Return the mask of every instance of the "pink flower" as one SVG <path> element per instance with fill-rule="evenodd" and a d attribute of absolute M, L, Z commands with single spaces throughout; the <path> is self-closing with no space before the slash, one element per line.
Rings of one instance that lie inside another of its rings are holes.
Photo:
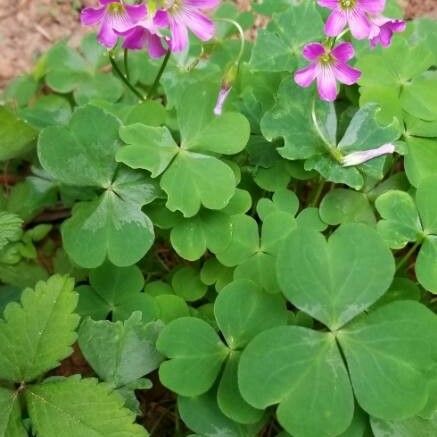
<path fill-rule="evenodd" d="M 385 5 L 385 0 L 318 0 L 318 5 L 331 9 L 332 11 L 325 25 L 325 32 L 328 37 L 337 37 L 348 24 L 353 36 L 357 39 L 365 39 L 369 37 L 371 30 L 371 24 L 368 15 L 377 15 L 383 12 Z"/>
<path fill-rule="evenodd" d="M 307 60 L 311 62 L 309 66 L 296 71 L 294 78 L 296 83 L 302 87 L 309 87 L 314 80 L 316 80 L 319 94 L 321 99 L 327 101 L 334 101 L 338 94 L 337 80 L 342 83 L 348 85 L 355 84 L 361 76 L 361 72 L 346 63 L 354 57 L 355 51 L 351 43 L 344 42 L 331 49 L 319 43 L 310 43 L 305 46 L 303 50 L 303 55 Z"/>
<path fill-rule="evenodd" d="M 158 11 L 153 17 L 149 13 L 144 20 L 140 21 L 131 29 L 124 33 L 116 32 L 125 37 L 123 44 L 123 48 L 134 50 L 140 50 L 147 47 L 149 54 L 152 58 L 159 58 L 166 54 L 167 50 L 163 44 L 163 37 L 160 32 L 160 28 L 165 27 L 165 23 L 163 24 L 162 20 L 163 11 Z"/>
<path fill-rule="evenodd" d="M 223 84 L 220 89 L 217 99 L 216 105 L 214 109 L 214 113 L 217 117 L 218 116 L 222 115 L 224 103 L 225 103 L 232 89 L 232 86 L 225 84 Z"/>
<path fill-rule="evenodd" d="M 372 25 L 370 35 L 369 33 L 370 44 L 372 48 L 376 47 L 379 44 L 385 48 L 390 46 L 392 38 L 394 33 L 400 33 L 406 30 L 406 22 L 402 20 L 398 20 L 385 17 L 381 15 L 376 16 L 371 16 L 370 19 Z"/>
<path fill-rule="evenodd" d="M 119 0 L 99 0 L 101 5 L 99 8 L 85 8 L 81 13 L 81 24 L 89 26 L 99 24 L 101 25 L 98 37 L 99 42 L 107 48 L 113 48 L 117 42 L 119 34 L 130 30 L 140 21 L 146 17 L 146 8 L 144 4 L 136 5 L 129 5 Z"/>
<path fill-rule="evenodd" d="M 342 158 L 342 163 L 343 167 L 357 166 L 362 164 L 368 161 L 381 156 L 389 154 L 393 154 L 395 151 L 395 146 L 392 144 L 385 144 L 375 149 L 373 149 L 362 151 L 354 152 L 349 154 Z"/>
<path fill-rule="evenodd" d="M 215 26 L 212 20 L 204 14 L 205 11 L 213 9 L 219 5 L 220 0 L 166 0 L 166 6 L 164 9 L 166 13 L 169 27 L 170 27 L 171 35 L 170 47 L 173 52 L 182 52 L 188 45 L 188 30 L 194 33 L 197 37 L 203 41 L 211 40 L 215 33 Z"/>

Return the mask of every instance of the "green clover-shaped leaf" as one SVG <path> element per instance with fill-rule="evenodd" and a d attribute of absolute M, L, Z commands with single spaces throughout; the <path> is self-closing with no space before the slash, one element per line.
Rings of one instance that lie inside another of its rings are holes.
<path fill-rule="evenodd" d="M 217 323 L 224 335 L 227 347 L 223 343 L 211 327 L 204 321 L 192 318 L 184 318 L 176 320 L 163 329 L 158 341 L 158 350 L 171 359 L 161 365 L 160 372 L 161 381 L 175 392 L 183 396 L 198 396 L 208 391 L 216 381 L 225 359 L 226 363 L 218 387 L 217 397 L 219 406 L 225 415 L 240 423 L 255 423 L 260 419 L 263 413 L 247 404 L 238 392 L 237 373 L 240 351 L 255 335 L 271 327 L 286 324 L 288 316 L 283 298 L 278 295 L 269 295 L 251 281 L 235 281 L 222 289 L 214 305 L 214 312 Z"/>
<path fill-rule="evenodd" d="M 309 41 L 317 40 L 321 38 L 323 33 L 323 23 L 320 15 L 313 2 L 303 2 L 298 5 L 290 5 L 282 12 L 274 15 L 272 20 L 266 29 L 259 31 L 251 56 L 250 65 L 253 69 L 258 70 L 272 72 L 292 71 L 296 68 L 302 46 Z"/>
<path fill-rule="evenodd" d="M 119 167 L 115 161 L 115 154 L 119 146 L 118 130 L 120 126 L 119 121 L 111 115 L 93 106 L 85 106 L 75 112 L 68 126 L 54 126 L 44 129 L 39 137 L 38 154 L 42 167 L 63 184 L 84 187 L 92 186 L 100 191 L 104 190 L 101 196 L 89 202 L 80 203 L 75 206 L 72 217 L 63 224 L 62 231 L 65 248 L 69 256 L 79 265 L 90 268 L 99 267 L 107 257 L 116 265 L 124 266 L 133 264 L 142 258 L 154 242 L 154 234 L 152 222 L 141 210 L 142 206 L 154 200 L 159 194 L 157 187 L 146 177 L 141 174 Z"/>
<path fill-rule="evenodd" d="M 232 169 L 215 155 L 231 155 L 240 152 L 245 146 L 249 138 L 249 122 L 239 113 L 225 113 L 219 117 L 214 116 L 215 95 L 211 87 L 196 84 L 196 87 L 190 86 L 178 101 L 177 110 L 181 138 L 179 148 L 167 128 L 154 128 L 143 125 L 135 125 L 122 128 L 120 134 L 127 145 L 118 152 L 117 159 L 131 167 L 149 170 L 154 178 L 161 175 L 160 186 L 168 194 L 167 208 L 173 211 L 181 211 L 185 217 L 191 217 L 197 214 L 201 206 L 214 210 L 224 209 L 235 193 L 236 181 Z"/>
<path fill-rule="evenodd" d="M 279 284 L 286 297 L 297 307 L 323 323 L 332 330 L 336 330 L 369 307 L 388 290 L 394 275 L 394 258 L 382 239 L 374 229 L 362 224 L 347 224 L 338 228 L 327 241 L 322 234 L 307 228 L 298 228 L 290 234 L 278 254 L 277 269 Z"/>
<path fill-rule="evenodd" d="M 239 382 L 243 397 L 256 408 L 264 409 L 271 405 L 279 404 L 277 415 L 279 422 L 289 433 L 297 437 L 321 435 L 332 436 L 338 435 L 347 428 L 352 419 L 354 408 L 353 395 L 346 369 L 333 336 L 300 327 L 278 327 L 263 332 L 252 341 L 242 354 L 239 371 Z"/>
<path fill-rule="evenodd" d="M 147 322 L 157 318 L 157 306 L 152 296 L 143 292 L 144 282 L 144 278 L 141 271 L 137 266 L 121 267 L 117 267 L 107 262 L 98 268 L 90 271 L 90 286 L 79 287 L 79 299 L 78 312 L 83 316 L 89 316 L 95 319 L 106 319 L 110 314 L 113 321 L 122 320 L 127 320 L 133 311 L 141 311 L 143 321 Z"/>
<path fill-rule="evenodd" d="M 413 114 L 423 114 L 423 108 L 417 108 L 417 102 L 413 102 L 413 96 L 409 93 L 410 81 L 425 72 L 434 62 L 434 58 L 426 43 L 421 41 L 411 42 L 405 37 L 399 36 L 388 49 L 379 48 L 363 54 L 359 57 L 357 65 L 362 71 L 362 76 L 360 80 L 360 104 L 377 103 L 382 107 L 380 118 L 385 122 L 390 122 L 395 116 L 399 121 L 403 121 L 403 110 L 413 110 Z"/>
<path fill-rule="evenodd" d="M 386 159 L 382 157 L 377 158 L 357 166 L 344 167 L 342 161 L 345 156 L 354 152 L 363 151 L 376 148 L 388 143 L 392 143 L 400 137 L 399 123 L 395 120 L 391 120 L 391 124 L 382 126 L 377 120 L 377 115 L 380 110 L 376 104 L 369 104 L 360 109 L 353 117 L 342 139 L 337 142 L 337 119 L 334 107 L 330 104 L 318 100 L 314 101 L 313 93 L 299 87 L 286 78 L 278 90 L 278 100 L 275 106 L 265 114 L 261 122 L 261 127 L 264 135 L 270 140 L 282 137 L 285 145 L 277 150 L 285 158 L 291 160 L 298 160 L 305 159 L 305 171 L 315 170 L 327 180 L 337 183 L 344 183 L 355 189 L 361 189 L 365 183 L 364 176 L 382 179 L 383 175 L 383 167 Z"/>
<path fill-rule="evenodd" d="M 147 325 L 142 321 L 141 312 L 134 312 L 131 317 L 124 322 L 118 322 L 114 323 L 107 320 L 97 321 L 88 318 L 81 324 L 78 339 L 80 348 L 87 361 L 102 380 L 114 384 L 116 388 L 135 383 L 141 378 L 157 368 L 162 358 L 155 348 L 157 333 L 152 324 Z"/>
<path fill-rule="evenodd" d="M 73 93 L 75 99 L 78 104 L 86 104 L 92 99 L 102 99 L 113 102 L 117 101 L 123 95 L 123 86 L 120 81 L 114 75 L 102 73 L 100 70 L 105 63 L 104 57 L 106 53 L 104 49 L 98 45 L 94 35 L 91 34 L 82 41 L 81 49 L 81 53 L 69 47 L 63 42 L 56 45 L 49 51 L 43 59 L 43 71 L 47 85 L 56 92 L 61 93 Z"/>
<path fill-rule="evenodd" d="M 437 197 L 436 193 L 437 181 L 437 176 L 432 176 L 423 180 L 417 189 L 415 202 L 409 194 L 402 191 L 392 190 L 378 197 L 375 204 L 382 218 L 378 223 L 378 231 L 392 249 L 400 249 L 404 247 L 410 242 L 414 242 L 417 246 L 422 245 L 418 254 L 415 266 L 418 281 L 428 290 L 437 294 L 437 266 L 436 262 L 437 248 Z"/>

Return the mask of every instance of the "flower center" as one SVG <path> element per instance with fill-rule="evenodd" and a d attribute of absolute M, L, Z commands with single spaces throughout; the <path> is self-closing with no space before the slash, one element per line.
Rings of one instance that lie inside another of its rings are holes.
<path fill-rule="evenodd" d="M 340 5 L 341 9 L 346 10 L 352 9 L 355 7 L 356 1 L 357 0 L 340 0 Z"/>
<path fill-rule="evenodd" d="M 164 0 L 164 4 L 166 9 L 167 9 L 170 14 L 174 14 L 178 12 L 182 9 L 184 2 L 184 0 Z"/>
<path fill-rule="evenodd" d="M 111 3 L 108 7 L 108 12 L 113 15 L 115 15 L 120 14 L 124 12 L 124 6 L 120 3 Z"/>
<path fill-rule="evenodd" d="M 326 52 L 325 54 L 320 57 L 320 62 L 321 64 L 326 65 L 331 64 L 333 60 L 333 58 L 330 52 Z"/>

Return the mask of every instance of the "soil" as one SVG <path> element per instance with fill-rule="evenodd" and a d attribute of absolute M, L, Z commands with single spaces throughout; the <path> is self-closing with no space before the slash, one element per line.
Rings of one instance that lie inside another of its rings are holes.
<path fill-rule="evenodd" d="M 85 5 L 97 4 L 97 0 L 19 0 L 12 2 L 8 0 L 0 0 L 0 90 L 11 79 L 29 70 L 37 58 L 56 41 L 63 39 L 69 39 L 73 45 L 77 44 L 86 29 L 81 28 L 78 20 L 79 12 Z M 437 0 L 399 0 L 405 8 L 407 18 L 425 15 L 430 15 L 437 19 Z M 250 8 L 251 0 L 234 0 L 244 9 Z"/>

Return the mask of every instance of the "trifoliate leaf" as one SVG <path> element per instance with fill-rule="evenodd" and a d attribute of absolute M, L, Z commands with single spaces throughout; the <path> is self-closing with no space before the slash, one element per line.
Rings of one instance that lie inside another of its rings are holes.
<path fill-rule="evenodd" d="M 117 437 L 122 435 L 134 437 L 148 437 L 147 431 L 139 425 L 134 424 L 135 416 L 131 411 L 123 407 L 124 402 L 122 397 L 115 392 L 106 384 L 100 384 L 94 379 L 80 379 L 76 377 L 71 377 L 66 379 L 54 379 L 41 384 L 29 387 L 25 394 L 30 417 L 35 433 L 45 437 L 57 437 L 61 436 L 70 437 L 84 436 L 107 437 Z"/>
<path fill-rule="evenodd" d="M 155 349 L 156 338 L 158 333 L 152 325 L 147 325 L 142 321 L 141 312 L 134 312 L 131 317 L 124 322 L 94 321 L 88 318 L 81 325 L 79 332 L 79 345 L 83 354 L 88 362 L 103 381 L 111 383 L 116 387 L 124 386 L 136 381 L 157 368 L 162 359 L 160 354 Z"/>
<path fill-rule="evenodd" d="M 422 231 L 422 227 L 417 209 L 414 201 L 408 193 L 401 191 L 392 190 L 385 193 L 376 200 L 375 205 L 382 218 L 378 223 L 378 231 L 390 247 L 396 249 L 402 249 L 409 241 L 416 241 Z"/>
<path fill-rule="evenodd" d="M 405 172 L 409 181 L 414 187 L 418 187 L 422 181 L 428 177 L 437 175 L 437 139 L 419 138 L 412 137 L 407 138 L 408 152 L 405 158 Z"/>
<path fill-rule="evenodd" d="M 125 266 L 134 264 L 140 260 L 152 246 L 154 239 L 154 231 L 152 221 L 141 210 L 142 206 L 153 201 L 159 194 L 157 187 L 151 180 L 139 173 L 125 169 L 118 173 L 117 177 L 100 197 L 92 201 L 77 204 L 73 211 L 72 217 L 63 223 L 62 230 L 65 250 L 75 263 L 83 267 L 95 268 L 101 265 L 107 257 L 114 265 Z"/>
<path fill-rule="evenodd" d="M 70 355 L 72 345 L 76 338 L 75 329 L 80 318 L 73 313 L 77 303 L 77 295 L 73 292 L 74 284 L 73 279 L 56 275 L 45 282 L 36 283 L 35 289 L 26 289 L 22 294 L 20 303 L 12 303 L 7 306 L 0 324 L 0 379 L 4 379 L 12 382 L 31 381 L 51 369 L 58 366 L 60 361 Z"/>
<path fill-rule="evenodd" d="M 158 309 L 153 297 L 146 293 L 142 292 L 144 285 L 144 278 L 140 269 L 135 265 L 127 267 L 117 267 L 107 262 L 98 268 L 91 271 L 90 276 L 90 281 L 91 287 L 83 288 L 79 289 L 79 299 L 78 312 L 83 316 L 90 316 L 96 318 L 106 319 L 110 313 L 113 321 L 120 320 L 127 320 L 131 315 L 133 311 L 140 311 L 142 314 L 142 320 L 146 323 L 156 319 L 158 315 Z"/>
<path fill-rule="evenodd" d="M 180 318 L 167 325 L 161 333 L 157 343 L 157 350 L 170 359 L 161 364 L 159 374 L 161 382 L 171 390 L 183 396 L 197 396 L 206 392 L 212 387 L 228 354 L 228 350 L 211 326 L 199 319 L 193 318 Z"/>

